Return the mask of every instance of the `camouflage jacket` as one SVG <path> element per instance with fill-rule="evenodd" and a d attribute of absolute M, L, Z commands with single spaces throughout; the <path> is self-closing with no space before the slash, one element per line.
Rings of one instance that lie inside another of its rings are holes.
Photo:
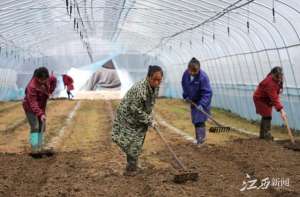
<path fill-rule="evenodd" d="M 147 79 L 138 82 L 133 85 L 122 100 L 118 107 L 114 123 L 114 125 L 120 125 L 118 129 L 122 130 L 127 128 L 131 130 L 132 129 L 139 130 L 144 127 L 147 131 L 148 126 L 152 124 L 152 110 L 155 104 L 155 100 L 158 95 L 159 88 L 152 89 Z"/>

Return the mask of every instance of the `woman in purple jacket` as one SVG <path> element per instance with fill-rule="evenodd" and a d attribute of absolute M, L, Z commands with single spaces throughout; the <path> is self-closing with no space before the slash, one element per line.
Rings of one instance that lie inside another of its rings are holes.
<path fill-rule="evenodd" d="M 208 113 L 210 113 L 210 107 L 212 96 L 212 92 L 208 76 L 203 70 L 200 70 L 200 63 L 197 59 L 193 57 L 190 61 L 187 69 L 184 73 L 182 78 L 183 98 L 187 100 L 193 101 L 198 107 L 202 109 Z M 197 144 L 203 144 L 206 138 L 205 123 L 207 119 L 206 115 L 199 111 L 191 104 L 191 111 L 192 121 L 195 127 L 195 133 Z"/>

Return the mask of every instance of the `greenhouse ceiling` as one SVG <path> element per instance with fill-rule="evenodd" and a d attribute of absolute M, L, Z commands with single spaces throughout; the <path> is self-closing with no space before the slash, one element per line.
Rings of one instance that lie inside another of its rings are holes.
<path fill-rule="evenodd" d="M 202 60 L 233 55 L 255 53 L 265 51 L 274 51 L 298 46 L 300 42 L 299 32 L 300 26 L 299 14 L 300 10 L 300 2 L 296 0 L 121 0 L 45 0 L 41 1 L 33 0 L 3 0 L 0 4 L 0 38 L 2 52 L 20 59 L 25 59 L 29 57 L 86 56 L 92 63 L 101 55 L 116 53 L 131 53 L 148 54 L 156 56 L 169 53 L 173 50 L 178 54 L 183 56 L 180 49 L 196 47 L 192 50 L 204 50 L 209 52 L 203 54 Z M 211 52 L 209 47 L 213 47 L 216 52 Z M 294 58 L 288 57 L 287 62 Z"/>

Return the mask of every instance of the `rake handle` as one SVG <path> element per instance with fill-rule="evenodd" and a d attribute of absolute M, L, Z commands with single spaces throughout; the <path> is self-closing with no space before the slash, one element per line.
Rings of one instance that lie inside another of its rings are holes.
<path fill-rule="evenodd" d="M 294 143 L 295 145 L 295 140 L 293 136 L 292 131 L 291 131 L 288 123 L 288 119 L 286 118 L 284 118 L 284 121 L 288 131 L 288 134 L 293 145 Z"/>
<path fill-rule="evenodd" d="M 217 125 L 220 126 L 224 127 L 223 126 L 223 125 L 218 122 L 209 114 L 203 110 L 199 108 L 198 107 L 194 102 L 189 100 L 190 103 L 195 107 L 196 107 L 196 109 L 204 114 Z"/>
<path fill-rule="evenodd" d="M 157 132 L 161 139 L 164 143 L 173 157 L 177 163 L 182 169 L 186 171 L 187 169 L 179 159 L 176 155 L 175 153 L 166 141 L 160 132 L 160 129 L 157 127 L 153 127 L 153 129 Z"/>

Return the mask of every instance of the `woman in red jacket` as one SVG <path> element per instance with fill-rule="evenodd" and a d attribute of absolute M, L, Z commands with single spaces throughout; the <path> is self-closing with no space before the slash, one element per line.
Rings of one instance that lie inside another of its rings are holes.
<path fill-rule="evenodd" d="M 31 129 L 30 134 L 30 141 L 33 153 L 41 150 L 43 141 L 43 134 L 46 122 L 46 116 L 45 112 L 48 98 L 53 93 L 56 86 L 57 81 L 54 75 L 49 76 L 48 70 L 44 67 L 40 67 L 35 70 L 32 78 L 28 84 L 25 91 L 25 96 L 23 102 L 23 107 L 25 112 Z"/>
<path fill-rule="evenodd" d="M 286 114 L 284 110 L 279 96 L 282 91 L 283 87 L 283 71 L 281 67 L 274 67 L 264 80 L 260 82 L 257 88 L 254 93 L 253 98 L 256 109 L 256 113 L 261 115 L 262 117 L 260 129 L 260 138 L 263 139 L 269 139 L 273 140 L 273 138 L 270 132 L 271 128 L 272 112 L 272 107 L 274 106 L 277 111 L 281 113 L 281 117 L 284 121 L 286 118 Z"/>
<path fill-rule="evenodd" d="M 70 99 L 74 97 L 72 93 L 71 94 L 71 90 L 75 89 L 74 88 L 73 83 L 74 82 L 72 77 L 71 77 L 68 75 L 64 74 L 62 75 L 64 86 L 67 90 L 68 98 L 69 99 Z"/>

